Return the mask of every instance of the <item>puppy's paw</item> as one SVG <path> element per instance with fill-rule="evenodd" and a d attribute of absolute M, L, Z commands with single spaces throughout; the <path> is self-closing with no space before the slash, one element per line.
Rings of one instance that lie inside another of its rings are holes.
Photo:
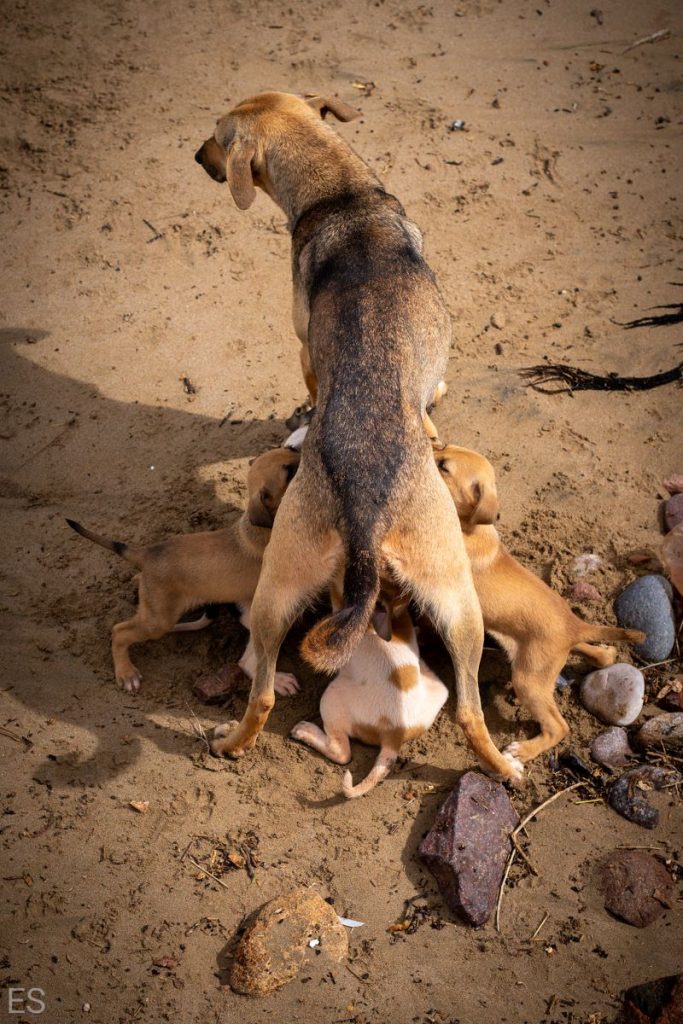
<path fill-rule="evenodd" d="M 294 726 L 290 732 L 290 738 L 306 743 L 310 741 L 311 731 L 316 728 L 312 723 L 305 721 L 301 721 Z"/>
<path fill-rule="evenodd" d="M 508 781 L 512 783 L 517 783 L 521 782 L 524 776 L 524 765 L 520 760 L 510 753 L 509 748 L 500 755 L 505 763 L 505 767 L 497 772 L 491 769 L 491 766 L 480 759 L 480 766 L 487 775 L 497 781 Z"/>
<path fill-rule="evenodd" d="M 505 776 L 506 780 L 516 783 L 521 782 L 524 776 L 524 765 L 522 761 L 514 755 L 509 746 L 503 753 L 503 757 L 508 763 L 510 767 L 510 773 Z M 514 744 L 510 746 L 516 746 Z"/>
<path fill-rule="evenodd" d="M 281 696 L 291 696 L 299 692 L 300 688 L 298 681 L 294 675 L 290 673 L 280 672 L 275 672 L 274 687 L 276 693 Z"/>
<path fill-rule="evenodd" d="M 141 674 L 134 667 L 131 672 L 124 675 L 117 675 L 117 681 L 119 685 L 124 691 L 134 693 L 139 691 L 141 686 L 142 678 Z"/>

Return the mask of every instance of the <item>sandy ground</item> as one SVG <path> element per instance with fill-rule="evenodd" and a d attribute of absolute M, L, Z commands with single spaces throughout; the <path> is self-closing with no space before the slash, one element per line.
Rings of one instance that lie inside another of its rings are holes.
<path fill-rule="evenodd" d="M 288 242 L 282 215 L 264 195 L 243 215 L 193 161 L 193 153 L 228 106 L 261 88 L 331 92 L 362 108 L 363 120 L 338 128 L 401 199 L 421 230 L 455 324 L 448 397 L 435 415 L 443 438 L 483 449 L 496 463 L 503 506 L 502 530 L 513 551 L 567 594 L 575 555 L 592 550 L 604 561 L 590 578 L 605 599 L 586 613 L 612 622 L 611 599 L 636 573 L 624 556 L 635 547 L 659 548 L 661 480 L 680 465 L 680 390 L 671 386 L 647 393 L 543 396 L 521 386 L 516 370 L 547 358 L 601 372 L 651 375 L 680 359 L 680 327 L 619 327 L 683 296 L 675 174 L 680 161 L 681 27 L 675 2 L 568 2 L 465 0 L 409 5 L 392 0 L 279 3 L 6 0 L 1 9 L 2 424 L 3 596 L 0 754 L 3 773 L 1 980 L 8 987 L 44 990 L 45 1015 L 11 1015 L 3 994 L 0 1019 L 69 1022 L 243 1021 L 554 1022 L 611 1020 L 622 987 L 681 969 L 677 907 L 642 933 L 607 916 L 595 885 L 595 863 L 617 845 L 653 845 L 670 852 L 680 843 L 681 809 L 661 798 L 662 823 L 653 834 L 627 823 L 583 790 L 563 796 L 529 829 L 536 878 L 516 867 L 503 906 L 502 932 L 470 929 L 453 921 L 414 852 L 442 800 L 472 758 L 444 715 L 429 735 L 408 748 L 403 768 L 364 801 L 341 802 L 339 770 L 286 738 L 296 720 L 314 715 L 323 685 L 285 655 L 306 682 L 299 697 L 280 700 L 256 752 L 238 763 L 207 762 L 190 725 L 193 714 L 207 727 L 244 709 L 243 692 L 223 711 L 202 707 L 190 693 L 196 675 L 238 655 L 245 635 L 229 610 L 206 635 L 172 637 L 138 651 L 145 687 L 136 698 L 115 689 L 108 650 L 110 624 L 130 614 L 133 589 L 127 566 L 70 533 L 64 515 L 125 540 L 153 540 L 173 532 L 222 525 L 243 500 L 247 460 L 285 436 L 284 419 L 304 396 L 290 316 Z M 245 913 L 296 884 L 312 885 L 365 926 L 351 934 L 352 962 L 329 973 L 317 959 L 280 993 L 261 1002 L 234 995 L 225 985 L 225 948 Z M 482 667 L 486 716 L 499 746 L 533 728 L 514 703 L 500 658 L 488 653 Z M 514 803 L 524 812 L 567 781 L 540 759 Z M 599 728 L 570 691 L 559 697 L 580 755 Z M 258 864 L 253 880 L 213 854 L 251 836 Z M 417 894 L 429 908 L 415 933 L 394 938 L 385 930 Z M 668 27 L 670 36 L 623 53 L 634 40 Z M 373 761 L 373 751 L 358 747 L 353 766 L 358 777 Z M 650 695 L 676 666 L 647 671 Z M 204 876 L 191 861 L 213 867 L 220 884 Z M 130 800 L 149 800 L 149 814 L 132 811 Z M 466 131 L 447 130 L 460 117 Z"/>

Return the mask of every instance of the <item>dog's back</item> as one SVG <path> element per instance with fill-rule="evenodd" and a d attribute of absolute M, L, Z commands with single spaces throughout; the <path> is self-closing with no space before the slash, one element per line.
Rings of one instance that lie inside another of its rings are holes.
<path fill-rule="evenodd" d="M 399 517 L 407 496 L 433 473 L 430 445 L 423 431 L 422 417 L 444 372 L 451 326 L 432 273 L 422 256 L 419 231 L 407 220 L 398 201 L 377 187 L 323 206 L 325 216 L 312 235 L 305 220 L 294 231 L 294 244 L 309 305 L 308 345 L 319 388 L 317 413 L 311 425 L 305 469 L 315 477 L 315 490 L 329 495 L 346 548 L 345 608 L 318 625 L 304 640 L 303 653 L 316 667 L 330 672 L 345 662 L 365 629 L 378 591 L 381 541 Z"/>

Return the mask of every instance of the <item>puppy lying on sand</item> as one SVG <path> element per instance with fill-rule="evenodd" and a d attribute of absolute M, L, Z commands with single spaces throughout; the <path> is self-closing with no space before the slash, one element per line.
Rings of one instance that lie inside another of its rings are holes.
<path fill-rule="evenodd" d="M 436 453 L 437 464 L 454 500 L 458 513 L 487 632 L 502 645 L 512 664 L 512 685 L 520 703 L 540 725 L 541 733 L 533 739 L 510 744 L 506 750 L 523 763 L 558 744 L 570 730 L 555 704 L 555 682 L 572 649 L 603 668 L 616 662 L 615 647 L 595 647 L 594 643 L 635 643 L 644 640 L 644 634 L 638 631 L 587 623 L 573 614 L 567 603 L 540 579 L 514 559 L 505 549 L 493 524 L 498 518 L 498 501 L 493 467 L 485 457 L 468 449 L 451 445 Z"/>
<path fill-rule="evenodd" d="M 381 747 L 374 767 L 363 781 L 354 786 L 350 770 L 345 773 L 342 786 L 345 797 L 352 798 L 364 795 L 388 774 L 398 755 L 402 744 L 421 735 L 431 726 L 448 696 L 447 688 L 420 658 L 415 631 L 408 612 L 409 597 L 390 598 L 382 592 L 380 599 L 391 618 L 392 636 L 389 641 L 382 639 L 371 624 L 347 664 L 325 690 L 319 705 L 324 728 L 305 721 L 299 723 L 291 730 L 291 736 L 314 748 L 335 763 L 347 764 L 351 757 L 350 738 Z M 342 595 L 333 592 L 333 608 L 342 607 Z"/>
<path fill-rule="evenodd" d="M 132 644 L 160 638 L 171 631 L 203 628 L 209 621 L 205 616 L 193 623 L 178 623 L 181 616 L 192 609 L 210 603 L 238 603 L 241 607 L 243 624 L 248 625 L 249 605 L 256 589 L 264 551 L 269 541 L 275 514 L 282 498 L 299 465 L 300 453 L 288 446 L 263 453 L 251 465 L 247 476 L 248 506 L 236 523 L 224 529 L 176 536 L 162 542 L 146 546 L 134 546 L 104 538 L 67 519 L 67 523 L 79 534 L 119 555 L 140 569 L 138 576 L 139 604 L 135 615 L 129 620 L 116 624 L 112 631 L 112 652 L 117 682 L 127 691 L 139 691 L 142 676 L 128 656 Z M 277 672 L 275 686 L 278 693 L 290 694 L 299 687 L 293 675 Z M 255 658 L 250 644 L 239 664 L 247 675 L 253 675 Z"/>

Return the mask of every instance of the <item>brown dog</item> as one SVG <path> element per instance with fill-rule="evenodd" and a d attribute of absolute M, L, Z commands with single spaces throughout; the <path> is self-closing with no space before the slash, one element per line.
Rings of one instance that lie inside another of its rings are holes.
<path fill-rule="evenodd" d="M 514 559 L 505 549 L 493 524 L 498 518 L 498 501 L 493 467 L 484 456 L 463 447 L 449 446 L 436 455 L 438 467 L 453 497 L 461 523 L 486 629 L 503 647 L 512 664 L 512 685 L 520 703 L 540 725 L 541 733 L 533 739 L 509 744 L 507 751 L 524 763 L 559 743 L 570 731 L 555 702 L 555 682 L 572 649 L 603 668 L 617 661 L 614 647 L 599 648 L 592 643 L 640 642 L 645 638 L 641 632 L 614 627 L 588 624 L 573 614 L 567 603 L 540 579 Z"/>
<path fill-rule="evenodd" d="M 112 632 L 112 652 L 117 682 L 127 691 L 138 691 L 142 676 L 129 657 L 129 647 L 133 644 L 160 638 L 173 630 L 197 629 L 209 623 L 207 618 L 194 623 L 177 623 L 181 616 L 191 609 L 210 603 L 236 603 L 247 606 L 256 591 L 264 551 L 270 539 L 273 522 L 281 500 L 299 465 L 300 453 L 289 448 L 280 448 L 265 453 L 253 461 L 247 476 L 248 507 L 236 523 L 224 529 L 175 536 L 159 543 L 140 547 L 109 540 L 91 532 L 68 518 L 67 523 L 79 534 L 119 555 L 140 569 L 137 579 L 139 591 L 139 606 L 132 619 L 114 625 Z M 280 673 L 277 682 L 282 692 L 292 692 L 291 676 Z M 248 675 L 251 662 L 251 650 L 249 645 L 241 663 Z M 248 625 L 248 608 L 243 610 L 243 617 Z"/>
<path fill-rule="evenodd" d="M 485 769 L 504 778 L 519 779 L 523 768 L 513 757 L 499 753 L 491 739 L 481 711 L 477 674 L 483 639 L 481 615 L 455 509 L 437 470 L 422 423 L 445 371 L 450 343 L 450 318 L 422 252 L 421 233 L 365 164 L 322 119 L 329 110 L 342 121 L 357 115 L 339 100 L 317 97 L 308 101 L 284 93 L 266 93 L 245 100 L 219 121 L 215 132 L 195 156 L 215 181 L 226 181 L 239 208 L 250 207 L 258 185 L 285 211 L 291 231 L 295 329 L 304 347 L 302 366 L 317 410 L 303 448 L 301 468 L 286 495 L 277 518 L 252 607 L 252 633 L 258 662 L 249 704 L 240 724 L 218 728 L 211 746 L 215 753 L 237 756 L 253 746 L 274 704 L 273 675 L 280 643 L 300 609 L 328 584 L 340 565 L 345 565 L 344 607 L 321 621 L 306 637 L 301 651 L 316 668 L 333 674 L 343 667 L 365 634 L 379 594 L 380 571 L 399 582 L 427 610 L 444 639 L 454 661 L 458 702 L 457 719 Z"/>

